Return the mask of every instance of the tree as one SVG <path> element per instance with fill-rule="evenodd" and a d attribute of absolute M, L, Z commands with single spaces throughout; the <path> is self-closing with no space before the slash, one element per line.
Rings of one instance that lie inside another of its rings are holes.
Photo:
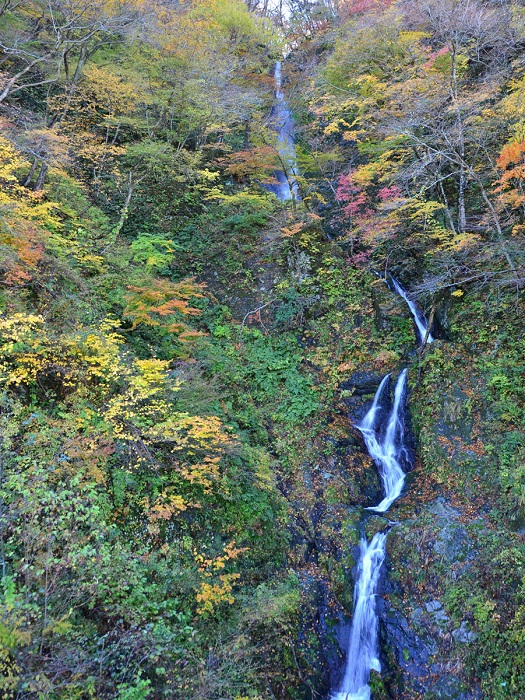
<path fill-rule="evenodd" d="M 144 6 L 134 0 L 115 2 L 104 0 L 73 2 L 69 0 L 30 0 L 21 4 L 8 4 L 0 16 L 0 25 L 2 32 L 0 66 L 3 72 L 3 79 L 0 91 L 0 103 L 22 91 L 43 86 L 63 85 L 66 103 L 74 92 L 86 63 L 91 58 L 103 47 L 119 40 L 142 17 Z"/>
<path fill-rule="evenodd" d="M 493 70 L 501 65 L 505 65 L 517 46 L 516 36 L 511 27 L 511 12 L 509 6 L 495 8 L 486 6 L 476 0 L 464 0 L 458 3 L 447 0 L 433 0 L 429 1 L 408 3 L 407 14 L 410 23 L 419 27 L 422 25 L 430 30 L 432 39 L 448 59 L 449 69 L 449 95 L 454 116 L 454 120 L 445 136 L 450 145 L 450 152 L 446 157 L 458 167 L 457 186 L 458 231 L 463 232 L 467 227 L 465 196 L 466 189 L 474 171 L 467 154 L 468 148 L 467 140 L 468 118 L 474 102 L 460 95 L 460 81 L 471 76 L 471 72 L 467 70 L 469 63 L 494 77 Z M 489 202 L 484 191 L 483 196 L 491 210 Z M 494 223 L 498 228 L 499 224 L 493 216 Z"/>

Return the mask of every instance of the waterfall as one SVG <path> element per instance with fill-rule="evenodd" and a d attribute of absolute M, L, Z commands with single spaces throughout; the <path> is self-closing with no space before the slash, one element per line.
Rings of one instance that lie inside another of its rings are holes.
<path fill-rule="evenodd" d="M 378 430 L 377 421 L 377 414 L 380 409 L 384 388 L 388 383 L 390 374 L 384 378 L 377 391 L 372 406 L 361 423 L 357 426 L 364 438 L 368 451 L 378 468 L 385 492 L 385 497 L 378 505 L 368 509 L 381 513 L 387 511 L 390 506 L 400 495 L 404 484 L 405 473 L 401 465 L 410 461 L 409 455 L 404 442 L 404 401 L 406 394 L 406 385 L 407 371 L 405 368 L 400 374 L 396 384 L 394 395 L 394 402 L 387 423 L 386 431 L 382 432 Z"/>
<path fill-rule="evenodd" d="M 274 78 L 276 91 L 275 92 L 276 102 L 271 115 L 271 119 L 277 132 L 277 149 L 283 168 L 274 174 L 278 184 L 267 186 L 280 200 L 299 199 L 299 193 L 296 178 L 298 173 L 294 137 L 294 123 L 292 114 L 288 107 L 282 87 L 282 62 L 276 62 Z"/>
<path fill-rule="evenodd" d="M 392 275 L 391 278 L 392 284 L 396 293 L 403 298 L 409 307 L 414 319 L 418 333 L 419 343 L 422 344 L 426 334 L 428 326 L 428 321 L 423 313 L 411 298 L 400 282 L 398 282 Z M 426 343 L 432 343 L 434 339 L 429 331 Z"/>
<path fill-rule="evenodd" d="M 379 672 L 381 669 L 378 657 L 378 619 L 376 611 L 376 589 L 378 584 L 380 571 L 385 557 L 386 533 L 377 533 L 368 545 L 365 538 L 360 541 L 360 558 L 358 579 L 354 593 L 354 613 L 348 649 L 348 663 L 340 690 L 332 696 L 333 700 L 370 700 L 370 689 L 368 684 L 371 668 Z"/>
<path fill-rule="evenodd" d="M 354 611 L 347 654 L 346 669 L 340 689 L 332 695 L 331 700 L 370 700 L 371 694 L 369 683 L 371 670 L 380 671 L 378 640 L 378 618 L 376 610 L 377 588 L 386 550 L 386 533 L 377 533 L 368 544 L 364 537 L 360 544 L 360 555 L 357 578 L 354 594 Z M 383 378 L 375 394 L 371 407 L 357 427 L 363 435 L 368 451 L 379 471 L 384 491 L 384 499 L 377 505 L 367 509 L 383 514 L 401 494 L 405 478 L 405 468 L 410 469 L 413 463 L 407 444 L 405 425 L 407 370 L 403 369 L 400 373 L 395 386 L 393 404 L 390 403 L 390 373 Z M 421 344 L 427 333 L 428 321 L 397 280 L 391 278 L 394 289 L 407 303 L 414 317 Z M 433 342 L 433 337 L 428 333 L 427 342 Z"/>
<path fill-rule="evenodd" d="M 366 538 L 361 541 L 357 581 L 354 593 L 354 612 L 347 655 L 347 664 L 343 681 L 340 690 L 332 695 L 332 700 L 370 700 L 370 689 L 368 683 L 371 670 L 380 671 L 378 643 L 378 620 L 375 603 L 380 571 L 385 557 L 386 533 L 377 533 L 367 545 Z M 368 451 L 378 468 L 386 497 L 376 506 L 368 509 L 381 513 L 385 512 L 401 493 L 406 475 L 401 464 L 411 465 L 410 456 L 405 443 L 404 414 L 405 410 L 407 370 L 403 369 L 396 383 L 392 407 L 389 411 L 390 374 L 385 376 L 378 387 L 371 408 L 357 427 L 363 435 Z"/>

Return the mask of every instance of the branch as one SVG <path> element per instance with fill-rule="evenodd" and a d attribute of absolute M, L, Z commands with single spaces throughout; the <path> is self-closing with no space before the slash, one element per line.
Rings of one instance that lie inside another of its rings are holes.
<path fill-rule="evenodd" d="M 21 71 L 15 74 L 12 78 L 8 80 L 4 88 L 0 94 L 0 103 L 4 101 L 9 94 L 14 90 L 13 86 L 14 86 L 17 80 L 28 72 L 36 65 L 44 61 L 46 61 L 51 57 L 48 55 L 46 55 L 34 60 L 30 63 Z M 20 87 L 17 89 L 21 89 Z"/>
<path fill-rule="evenodd" d="M 275 299 L 271 299 L 271 300 L 262 305 L 255 309 L 246 313 L 241 324 L 240 333 L 241 336 L 246 322 L 249 316 L 259 313 L 260 311 L 268 306 L 275 301 L 277 300 Z M 261 323 L 264 327 L 264 325 L 261 320 Z"/>

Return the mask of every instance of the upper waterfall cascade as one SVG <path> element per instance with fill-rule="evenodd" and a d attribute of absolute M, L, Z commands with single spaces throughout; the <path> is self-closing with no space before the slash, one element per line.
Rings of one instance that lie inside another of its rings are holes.
<path fill-rule="evenodd" d="M 299 199 L 299 192 L 296 178 L 298 174 L 294 135 L 294 121 L 282 87 L 282 62 L 276 62 L 274 77 L 275 81 L 275 95 L 276 101 L 271 115 L 271 119 L 277 132 L 277 150 L 282 167 L 274 175 L 278 183 L 269 187 L 280 200 Z"/>
<path fill-rule="evenodd" d="M 378 636 L 379 622 L 376 607 L 376 600 L 381 568 L 385 558 L 387 533 L 376 533 L 369 543 L 363 538 L 360 545 L 360 556 L 354 594 L 354 608 L 344 677 L 340 687 L 332 696 L 332 700 L 370 700 L 371 694 L 369 683 L 371 670 L 380 671 Z M 384 498 L 379 504 L 367 509 L 384 514 L 401 494 L 405 478 L 405 469 L 412 468 L 412 458 L 408 447 L 405 423 L 407 395 L 407 369 L 402 369 L 395 385 L 393 403 L 390 398 L 391 376 L 387 375 L 383 378 L 377 390 L 370 408 L 360 423 L 356 426 L 362 434 L 369 453 L 377 467 L 383 484 Z M 414 317 L 421 344 L 427 337 L 427 342 L 432 342 L 426 318 L 396 280 L 392 278 L 395 291 L 406 301 Z"/>

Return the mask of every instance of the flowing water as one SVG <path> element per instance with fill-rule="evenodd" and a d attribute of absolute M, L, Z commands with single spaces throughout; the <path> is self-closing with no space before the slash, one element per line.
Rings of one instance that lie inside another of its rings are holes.
<path fill-rule="evenodd" d="M 271 119 L 277 134 L 277 150 L 282 168 L 273 174 L 278 184 L 267 186 L 280 200 L 299 199 L 299 192 L 296 177 L 298 173 L 294 137 L 294 123 L 292 114 L 287 104 L 282 86 L 282 65 L 280 61 L 276 62 L 274 78 L 276 90 L 275 94 L 276 102 L 271 115 Z"/>
<path fill-rule="evenodd" d="M 387 532 L 375 534 L 369 544 L 364 536 L 360 544 L 360 556 L 354 595 L 354 609 L 344 677 L 339 690 L 332 694 L 332 700 L 370 700 L 371 694 L 369 683 L 371 670 L 380 671 L 378 636 L 378 617 L 376 609 L 377 590 L 382 566 L 385 558 Z M 378 469 L 384 490 L 384 497 L 379 504 L 367 509 L 384 514 L 401 494 L 404 485 L 405 471 L 413 467 L 407 444 L 405 429 L 407 370 L 403 369 L 399 375 L 394 390 L 393 402 L 391 398 L 391 378 L 390 373 L 381 381 L 369 410 L 357 427 L 362 434 L 369 453 Z M 275 103 L 271 116 L 273 127 L 277 133 L 277 149 L 282 167 L 275 175 L 278 184 L 268 186 L 280 200 L 299 199 L 299 193 L 296 177 L 298 173 L 294 137 L 294 122 L 286 101 L 282 86 L 281 62 L 277 62 L 275 69 Z M 427 319 L 399 282 L 391 277 L 393 290 L 405 300 L 414 318 L 420 344 L 434 340 L 428 329 Z"/>
<path fill-rule="evenodd" d="M 418 333 L 419 343 L 422 344 L 426 336 L 428 325 L 428 321 L 423 313 L 411 298 L 400 282 L 399 282 L 393 277 L 391 277 L 392 284 L 396 293 L 403 298 L 409 307 L 414 319 Z M 426 343 L 432 343 L 434 339 L 430 332 L 428 332 Z"/>
<path fill-rule="evenodd" d="M 378 636 L 378 617 L 376 609 L 376 600 L 381 568 L 385 557 L 387 532 L 375 534 L 369 543 L 363 538 L 360 545 L 360 556 L 354 595 L 354 609 L 344 677 L 339 690 L 332 694 L 332 700 L 370 700 L 371 694 L 369 683 L 371 670 L 380 671 Z M 378 387 L 371 407 L 357 427 L 363 435 L 368 451 L 378 469 L 384 489 L 384 498 L 378 505 L 367 509 L 383 514 L 401 494 L 405 478 L 405 469 L 410 469 L 412 465 L 405 427 L 407 370 L 403 369 L 400 373 L 395 386 L 393 403 L 390 397 L 391 375 L 385 376 Z M 421 343 L 427 334 L 428 323 L 425 317 L 396 280 L 392 278 L 394 289 L 407 303 L 413 315 Z M 428 333 L 427 342 L 432 342 L 432 336 Z"/>
<path fill-rule="evenodd" d="M 405 473 L 401 465 L 409 462 L 409 454 L 404 443 L 404 400 L 406 396 L 406 387 L 407 371 L 405 368 L 400 374 L 396 384 L 394 395 L 394 403 L 386 424 L 386 430 L 381 430 L 382 425 L 377 426 L 377 415 L 381 408 L 381 400 L 385 393 L 384 389 L 389 383 L 390 374 L 384 378 L 377 391 L 371 408 L 361 423 L 357 426 L 363 436 L 369 453 L 378 468 L 385 494 L 384 499 L 376 506 L 368 508 L 379 513 L 386 512 L 390 506 L 400 496 L 404 483 Z"/>
<path fill-rule="evenodd" d="M 380 571 L 385 557 L 386 533 L 377 533 L 368 545 L 365 538 L 361 539 L 360 548 L 361 552 L 358 577 L 354 593 L 354 613 L 348 649 L 348 661 L 341 689 L 332 696 L 333 700 L 370 700 L 370 689 L 368 685 L 371 668 L 379 672 L 381 668 L 378 656 L 378 619 L 376 611 L 376 589 L 378 584 Z"/>

